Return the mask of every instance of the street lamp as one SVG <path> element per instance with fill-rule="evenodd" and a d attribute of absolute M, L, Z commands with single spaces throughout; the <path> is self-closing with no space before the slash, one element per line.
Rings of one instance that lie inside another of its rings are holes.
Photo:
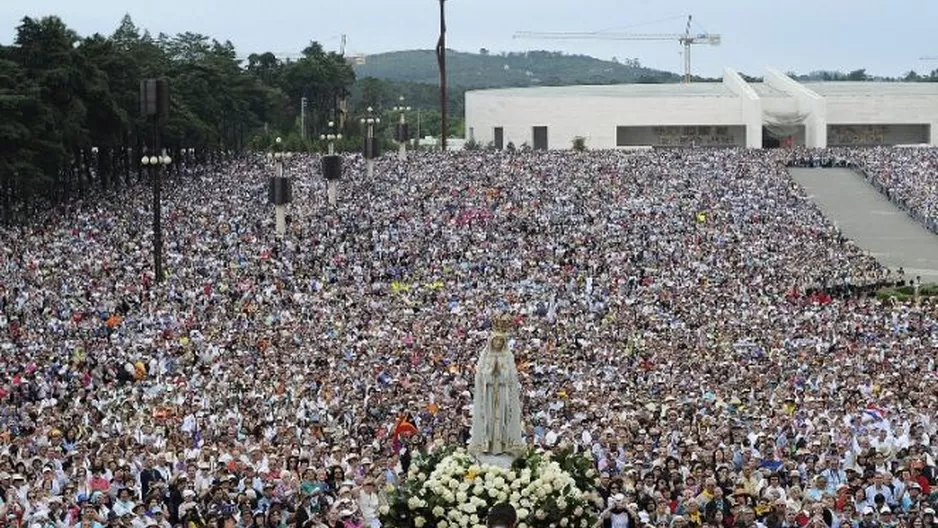
<path fill-rule="evenodd" d="M 94 169 L 96 178 L 100 176 L 98 173 L 100 167 L 99 156 L 99 148 L 96 146 L 92 146 L 90 150 L 92 157 L 92 165 Z"/>
<path fill-rule="evenodd" d="M 374 135 L 374 128 L 376 124 L 380 124 L 380 118 L 373 116 L 373 107 L 367 107 L 368 116 L 360 119 L 360 123 L 367 126 L 367 132 L 364 143 L 363 153 L 366 160 L 366 171 L 369 179 L 373 176 L 374 168 L 374 161 L 380 154 L 378 143 Z"/>
<path fill-rule="evenodd" d="M 334 140 L 342 140 L 342 134 L 337 132 L 334 121 L 330 121 L 328 124 L 329 133 L 319 135 L 321 140 L 328 141 L 327 148 L 327 155 L 322 157 L 321 162 L 321 171 L 324 177 L 327 181 L 327 187 L 328 203 L 332 206 L 337 205 L 338 182 L 341 178 L 342 168 L 342 161 L 341 157 L 335 154 Z"/>
<path fill-rule="evenodd" d="M 275 151 L 267 153 L 267 158 L 275 160 L 278 166 L 277 175 L 269 178 L 269 185 L 268 192 L 269 202 L 275 205 L 275 210 L 276 232 L 278 236 L 283 237 L 286 231 L 286 205 L 292 201 L 292 196 L 291 181 L 284 176 L 284 162 L 292 157 L 292 152 L 283 152 L 279 150 L 282 140 L 279 136 L 275 141 Z"/>
<path fill-rule="evenodd" d="M 409 132 L 406 120 L 406 112 L 411 111 L 411 106 L 403 106 L 404 96 L 400 96 L 399 99 L 400 105 L 393 108 L 393 110 L 400 113 L 399 122 L 396 131 L 396 139 L 399 143 L 399 149 L 398 156 L 400 161 L 406 161 L 406 143 L 409 138 Z"/>
<path fill-rule="evenodd" d="M 163 278 L 162 261 L 162 243 L 161 220 L 161 199 L 160 195 L 161 187 L 159 183 L 161 169 L 172 163 L 172 159 L 164 151 L 158 156 L 143 156 L 140 161 L 143 166 L 151 170 L 151 177 L 154 182 L 153 190 L 154 208 L 153 226 L 154 246 L 154 269 L 156 282 L 161 282 Z"/>

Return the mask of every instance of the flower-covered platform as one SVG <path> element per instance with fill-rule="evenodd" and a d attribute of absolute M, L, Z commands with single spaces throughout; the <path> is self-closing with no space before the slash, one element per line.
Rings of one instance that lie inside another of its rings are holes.
<path fill-rule="evenodd" d="M 382 508 L 382 526 L 428 528 L 484 528 L 486 512 L 494 504 L 508 502 L 515 507 L 519 520 L 518 528 L 588 528 L 596 524 L 600 498 L 596 491 L 596 476 L 591 456 L 574 453 L 567 449 L 552 453 L 531 452 L 517 459 L 507 468 L 489 464 L 481 464 L 462 448 L 450 449 L 415 455 L 406 479 L 390 494 L 388 506 Z"/>

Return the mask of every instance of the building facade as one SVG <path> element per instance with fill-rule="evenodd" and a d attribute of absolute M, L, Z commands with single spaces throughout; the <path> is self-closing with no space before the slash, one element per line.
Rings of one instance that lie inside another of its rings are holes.
<path fill-rule="evenodd" d="M 938 83 L 854 82 L 801 83 L 776 70 L 767 69 L 763 82 L 748 83 L 733 69 L 725 69 L 721 83 L 597 85 L 479 90 L 466 93 L 466 138 L 501 148 L 526 145 L 536 149 L 570 149 L 575 138 L 583 138 L 588 148 L 595 149 L 682 146 L 734 146 L 756 148 L 801 145 L 811 147 L 928 144 L 938 146 Z"/>

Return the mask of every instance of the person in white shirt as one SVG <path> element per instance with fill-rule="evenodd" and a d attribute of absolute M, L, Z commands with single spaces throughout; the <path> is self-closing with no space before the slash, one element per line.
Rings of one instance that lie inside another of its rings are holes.
<path fill-rule="evenodd" d="M 380 528 L 381 524 L 378 516 L 378 512 L 380 500 L 376 488 L 374 479 L 368 478 L 364 480 L 362 488 L 358 492 L 357 502 L 362 515 L 362 518 L 366 528 Z"/>
<path fill-rule="evenodd" d="M 892 489 L 886 485 L 889 477 L 879 472 L 874 479 L 874 483 L 866 488 L 866 499 L 869 504 L 873 504 L 876 496 L 881 494 L 885 499 L 886 504 L 895 504 Z"/>
<path fill-rule="evenodd" d="M 130 488 L 122 488 L 118 493 L 118 499 L 114 502 L 112 510 L 117 516 L 123 516 L 129 513 L 132 513 L 135 505 L 132 499 L 134 494 Z"/>

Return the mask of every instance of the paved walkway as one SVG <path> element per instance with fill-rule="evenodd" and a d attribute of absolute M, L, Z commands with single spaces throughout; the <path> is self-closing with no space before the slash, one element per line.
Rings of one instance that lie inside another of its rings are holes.
<path fill-rule="evenodd" d="M 927 230 L 874 189 L 862 176 L 848 169 L 791 169 L 792 177 L 804 187 L 811 198 L 823 210 L 824 214 L 840 228 L 843 234 L 868 251 L 882 263 L 893 269 L 903 266 L 907 277 L 921 276 L 923 282 L 938 282 L 938 237 Z"/>

